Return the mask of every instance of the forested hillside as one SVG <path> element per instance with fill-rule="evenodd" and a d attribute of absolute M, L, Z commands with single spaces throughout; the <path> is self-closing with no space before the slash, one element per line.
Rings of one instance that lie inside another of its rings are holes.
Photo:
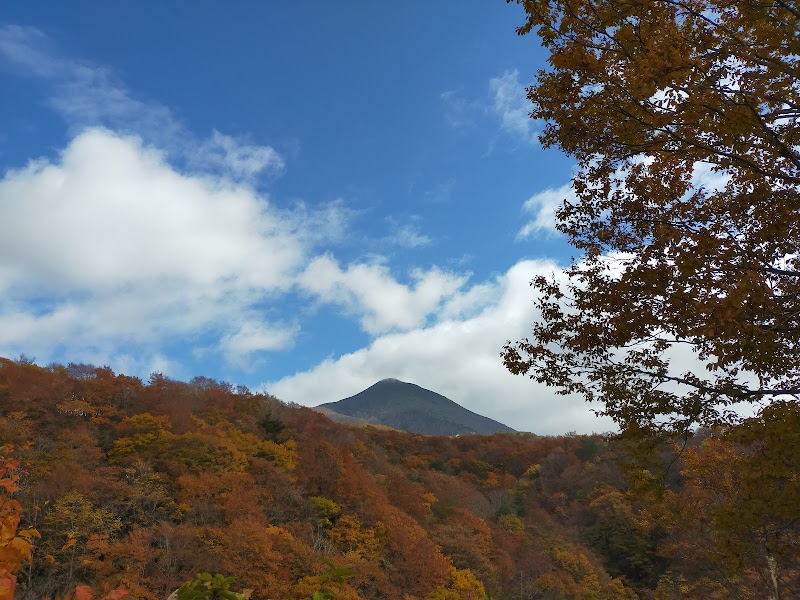
<path fill-rule="evenodd" d="M 0 437 L 6 456 L 20 462 L 14 494 L 23 512 L 19 530 L 34 529 L 42 536 L 26 535 L 33 554 L 16 569 L 18 598 L 62 597 L 81 585 L 91 586 L 97 597 L 122 585 L 132 598 L 162 598 L 200 571 L 237 577 L 234 589 L 253 589 L 252 598 L 307 598 L 324 586 L 327 562 L 354 569 L 344 588 L 331 588 L 336 598 L 421 598 L 588 599 L 768 597 L 775 577 L 786 591 L 798 589 L 797 521 L 790 521 L 799 484 L 776 465 L 773 473 L 754 472 L 748 464 L 771 449 L 769 436 L 756 446 L 737 445 L 704 432 L 689 440 L 680 457 L 670 445 L 649 454 L 651 469 L 638 472 L 634 488 L 622 465 L 634 456 L 622 443 L 595 436 L 540 437 L 528 433 L 449 438 L 421 436 L 391 430 L 340 425 L 315 412 L 202 377 L 183 384 L 153 374 L 149 382 L 84 365 L 42 367 L 3 359 L 0 363 Z M 786 514 L 768 514 L 758 495 L 782 481 Z M 0 564 L 11 557 L 6 526 Z M 799 419 L 795 406 L 774 419 Z M 785 469 L 796 468 L 797 455 L 785 458 Z"/>

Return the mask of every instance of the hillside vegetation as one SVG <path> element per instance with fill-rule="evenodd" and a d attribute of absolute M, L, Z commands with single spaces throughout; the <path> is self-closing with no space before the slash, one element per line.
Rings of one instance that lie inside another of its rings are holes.
<path fill-rule="evenodd" d="M 20 530 L 36 529 L 24 539 L 33 546 L 30 559 L 12 566 L 7 528 L 0 544 L 0 580 L 6 567 L 16 574 L 18 599 L 65 596 L 81 585 L 91 587 L 96 598 L 123 585 L 131 598 L 163 598 L 201 571 L 236 577 L 235 589 L 252 589 L 252 599 L 305 599 L 324 586 L 328 562 L 354 571 L 330 597 L 445 600 L 477 598 L 613 600 L 699 598 L 767 598 L 778 588 L 785 598 L 798 596 L 798 455 L 787 451 L 800 437 L 800 416 L 795 405 L 777 404 L 759 428 L 742 425 L 736 440 L 704 430 L 679 445 L 642 449 L 599 436 L 510 434 L 448 438 L 334 423 L 319 413 L 204 377 L 181 384 L 154 373 L 148 382 L 85 365 L 39 367 L 29 362 L 0 359 L 0 444 L 19 463 L 17 483 L 0 487 L 0 499 L 12 492 L 21 512 Z M 783 435 L 771 435 L 770 422 L 781 424 Z M 752 468 L 752 464 L 773 464 L 770 473 Z"/>

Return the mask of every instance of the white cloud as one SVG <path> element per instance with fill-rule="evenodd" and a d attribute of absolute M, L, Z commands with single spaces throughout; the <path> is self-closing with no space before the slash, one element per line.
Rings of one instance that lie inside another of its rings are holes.
<path fill-rule="evenodd" d="M 533 216 L 520 230 L 517 235 L 517 239 L 526 239 L 537 233 L 551 234 L 558 232 L 555 228 L 556 222 L 556 211 L 562 204 L 564 200 L 575 201 L 576 197 L 572 187 L 569 183 L 557 189 L 549 188 L 542 191 L 529 198 L 523 205 L 523 211 Z"/>
<path fill-rule="evenodd" d="M 298 218 L 273 208 L 266 198 L 227 180 L 182 174 L 165 162 L 164 154 L 142 144 L 139 138 L 119 136 L 107 130 L 90 129 L 75 138 L 65 149 L 57 162 L 37 161 L 20 170 L 8 172 L 0 184 L 0 355 L 20 345 L 43 358 L 58 344 L 78 354 L 118 354 L 121 343 L 133 341 L 156 346 L 173 336 L 220 330 L 222 350 L 234 354 L 287 346 L 293 330 L 261 320 L 236 325 L 259 299 L 289 290 L 311 247 L 298 232 L 306 228 Z"/>
<path fill-rule="evenodd" d="M 344 242 L 352 233 L 350 229 L 351 223 L 359 212 L 347 206 L 343 199 L 339 198 L 330 202 L 317 204 L 310 206 L 302 201 L 294 203 L 292 207 L 281 212 L 282 218 L 291 225 L 298 238 L 308 245 L 337 244 Z"/>
<path fill-rule="evenodd" d="M 413 223 L 409 223 L 401 226 L 393 225 L 392 227 L 394 231 L 383 240 L 388 244 L 404 248 L 419 248 L 429 246 L 432 242 L 430 237 L 420 232 L 417 226 Z"/>
<path fill-rule="evenodd" d="M 120 137 L 106 130 L 93 129 L 76 137 L 63 152 L 59 164 L 40 162 L 7 174 L 1 185 L 0 251 L 8 268 L 20 268 L 19 278 L 32 277 L 57 289 L 114 288 L 133 282 L 148 284 L 185 280 L 206 286 L 235 273 L 237 285 L 285 286 L 286 271 L 299 263 L 302 252 L 292 234 L 266 201 L 246 189 L 221 180 L 211 180 L 179 174 L 165 162 L 162 154 L 131 137 Z"/>
<path fill-rule="evenodd" d="M 401 284 L 391 274 L 386 266 L 375 263 L 350 265 L 343 269 L 330 254 L 313 259 L 298 280 L 300 288 L 324 302 L 340 305 L 347 313 L 358 317 L 363 329 L 371 335 L 393 330 L 405 330 L 420 326 L 427 318 L 438 310 L 444 301 L 466 283 L 467 276 L 448 273 L 435 268 L 426 271 L 416 270 L 411 273 L 412 285 Z"/>
<path fill-rule="evenodd" d="M 284 350 L 293 346 L 295 338 L 299 330 L 299 326 L 267 325 L 257 318 L 253 317 L 244 321 L 239 325 L 238 330 L 225 334 L 220 341 L 220 349 L 229 362 L 242 368 L 248 369 L 249 357 L 254 353 L 258 352 Z"/>
<path fill-rule="evenodd" d="M 199 147 L 197 151 L 192 157 L 195 163 L 204 167 L 217 166 L 234 178 L 250 179 L 264 172 L 274 175 L 280 174 L 285 167 L 285 162 L 281 155 L 271 147 L 248 144 L 231 136 L 225 135 L 215 130 L 210 139 Z"/>
<path fill-rule="evenodd" d="M 341 357 L 328 359 L 311 369 L 264 385 L 264 389 L 284 400 L 311 406 L 348 397 L 384 378 L 393 377 L 414 383 L 443 394 L 469 409 L 498 420 L 516 429 L 545 434 L 555 434 L 573 430 L 586 432 L 612 430 L 611 420 L 596 418 L 580 398 L 556 396 L 554 391 L 523 377 L 513 376 L 503 366 L 499 354 L 507 338 L 523 338 L 536 317 L 528 281 L 538 274 L 548 274 L 559 269 L 555 264 L 544 261 L 523 261 L 495 280 L 454 294 L 438 322 L 429 326 L 381 336 L 367 347 Z"/>
<path fill-rule="evenodd" d="M 509 134 L 519 138 L 528 143 L 536 143 L 535 133 L 535 122 L 528 116 L 531 110 L 524 85 L 520 82 L 518 70 L 507 71 L 501 76 L 491 78 L 489 84 L 492 97 L 494 113 L 500 118 L 501 127 Z"/>
<path fill-rule="evenodd" d="M 491 281 L 474 285 L 451 296 L 444 304 L 439 314 L 439 319 L 444 320 L 450 319 L 455 320 L 463 319 L 474 316 L 487 307 L 495 303 L 498 294 L 497 283 Z"/>

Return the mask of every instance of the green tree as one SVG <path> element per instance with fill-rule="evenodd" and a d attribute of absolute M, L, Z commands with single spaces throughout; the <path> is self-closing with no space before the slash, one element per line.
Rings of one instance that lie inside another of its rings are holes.
<path fill-rule="evenodd" d="M 270 439 L 274 439 L 282 433 L 287 426 L 279 419 L 273 416 L 271 410 L 267 410 L 258 423 L 259 426 Z"/>
<path fill-rule="evenodd" d="M 695 424 L 711 425 L 736 421 L 733 404 L 768 402 L 781 395 L 797 399 L 800 392 L 800 68 L 800 5 L 789 0 L 519 0 L 528 17 L 519 34 L 536 31 L 550 54 L 548 67 L 529 90 L 533 117 L 547 122 L 540 139 L 545 147 L 557 147 L 577 159 L 573 199 L 566 199 L 558 212 L 558 228 L 582 254 L 561 274 L 532 281 L 540 314 L 530 338 L 507 344 L 502 355 L 508 370 L 604 404 L 604 411 L 626 431 L 685 432 Z"/>
<path fill-rule="evenodd" d="M 235 577 L 226 577 L 220 574 L 212 575 L 208 573 L 198 573 L 194 579 L 185 583 L 171 595 L 168 600 L 245 600 L 250 597 L 252 590 L 249 590 L 243 593 L 237 593 L 230 590 L 230 585 L 235 582 Z"/>

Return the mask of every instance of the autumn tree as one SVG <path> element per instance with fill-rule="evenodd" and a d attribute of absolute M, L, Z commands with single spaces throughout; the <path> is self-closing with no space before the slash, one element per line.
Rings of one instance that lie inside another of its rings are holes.
<path fill-rule="evenodd" d="M 16 575 L 25 560 L 29 560 L 33 551 L 33 546 L 29 540 L 40 537 L 39 532 L 33 529 L 18 530 L 21 518 L 21 507 L 18 501 L 10 496 L 16 492 L 21 491 L 18 485 L 19 477 L 18 472 L 20 466 L 19 462 L 9 456 L 13 449 L 10 445 L 0 448 L 0 600 L 13 600 L 17 581 Z"/>
<path fill-rule="evenodd" d="M 669 571 L 659 581 L 659 599 L 695 597 L 790 598 L 800 597 L 800 555 L 797 551 L 800 540 L 800 477 L 800 408 L 797 403 L 775 402 L 764 410 L 763 418 L 746 419 L 727 440 L 717 436 L 708 437 L 682 454 L 684 484 L 674 491 L 666 490 L 658 501 L 650 503 L 645 512 L 665 534 L 659 549 L 660 554 L 668 559 Z"/>
<path fill-rule="evenodd" d="M 518 33 L 536 32 L 551 56 L 528 93 L 532 117 L 546 122 L 540 140 L 545 147 L 557 147 L 577 160 L 573 197 L 565 200 L 557 214 L 557 227 L 581 253 L 563 273 L 533 280 L 540 316 L 530 338 L 506 345 L 502 356 L 508 370 L 604 404 L 604 411 L 624 429 L 654 432 L 684 432 L 696 424 L 710 425 L 735 422 L 734 403 L 767 403 L 780 396 L 797 400 L 800 389 L 800 57 L 800 6 L 792 0 L 519 0 L 528 18 Z"/>

